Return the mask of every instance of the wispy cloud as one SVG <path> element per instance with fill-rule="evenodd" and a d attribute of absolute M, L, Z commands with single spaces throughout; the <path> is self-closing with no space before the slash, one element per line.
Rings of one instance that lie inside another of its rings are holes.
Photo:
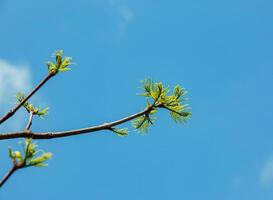
<path fill-rule="evenodd" d="M 271 158 L 267 160 L 261 170 L 260 175 L 260 182 L 262 186 L 266 186 L 271 185 L 273 184 L 273 159 L 271 156 Z"/>
<path fill-rule="evenodd" d="M 12 64 L 6 60 L 0 59 L 0 113 L 2 114 L 12 107 L 16 101 L 15 100 L 15 96 L 17 92 L 24 92 L 30 90 L 31 86 L 31 74 L 29 69 L 28 66 L 24 65 Z M 11 122 L 7 123 L 9 125 L 13 124 L 12 125 L 10 130 L 13 130 L 22 126 L 22 121 L 20 113 L 19 112 L 19 116 L 14 121 L 12 118 Z M 5 127 L 1 127 L 2 130 Z"/>
<path fill-rule="evenodd" d="M 134 14 L 133 12 L 128 6 L 125 1 L 126 0 L 109 0 L 109 5 L 114 9 L 118 16 L 118 36 L 121 37 L 124 33 L 125 32 L 128 25 L 133 19 L 134 18 Z"/>
<path fill-rule="evenodd" d="M 6 104 L 12 95 L 16 94 L 16 92 L 29 90 L 31 85 L 30 80 L 30 72 L 27 66 L 17 65 L 12 64 L 4 60 L 0 59 L 0 104 Z"/>

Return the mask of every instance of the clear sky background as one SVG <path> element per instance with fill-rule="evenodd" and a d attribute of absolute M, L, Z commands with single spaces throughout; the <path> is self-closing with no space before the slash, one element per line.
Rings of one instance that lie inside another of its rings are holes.
<path fill-rule="evenodd" d="M 45 120 L 35 119 L 32 130 L 37 131 L 66 130 L 98 124 L 118 119 L 143 109 L 145 102 L 144 98 L 137 96 L 139 81 L 148 77 L 171 86 L 179 83 L 189 91 L 188 95 L 193 114 L 192 120 L 184 125 L 175 124 L 170 118 L 167 112 L 160 112 L 156 123 L 150 130 L 148 135 L 143 136 L 133 131 L 125 138 L 116 137 L 113 133 L 105 131 L 88 135 L 38 142 L 42 149 L 53 152 L 54 156 L 47 168 L 33 168 L 25 169 L 14 174 L 0 192 L 0 200 L 26 199 L 53 200 L 87 199 L 104 200 L 168 200 L 273 200 L 273 97 L 272 93 L 273 77 L 273 2 L 269 0 L 170 0 L 81 0 L 73 1 L 55 0 L 39 1 L 35 0 L 19 1 L 0 0 L 0 112 L 4 113 L 15 104 L 14 94 L 19 91 L 30 91 L 47 73 L 45 63 L 56 49 L 63 49 L 65 54 L 71 56 L 76 63 L 69 72 L 60 74 L 39 91 L 32 101 L 51 108 Z M 4 175 L 11 165 L 8 155 L 8 145 L 19 149 L 18 140 L 0 142 L 0 175 Z M 22 109 L 12 120 L 1 127 L 0 131 L 4 132 L 23 129 L 28 117 Z"/>

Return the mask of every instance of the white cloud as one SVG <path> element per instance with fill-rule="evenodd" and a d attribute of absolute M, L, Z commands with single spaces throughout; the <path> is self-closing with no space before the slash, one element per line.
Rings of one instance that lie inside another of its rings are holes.
<path fill-rule="evenodd" d="M 114 8 L 118 16 L 118 34 L 120 38 L 124 33 L 125 32 L 128 25 L 133 19 L 134 18 L 134 14 L 130 8 L 128 6 L 124 0 L 109 0 L 109 5 Z"/>
<path fill-rule="evenodd" d="M 29 67 L 24 66 L 11 64 L 8 62 L 4 60 L 0 59 L 0 104 L 7 104 L 10 97 L 15 95 L 18 91 L 24 91 L 29 90 L 31 85 L 30 80 L 30 72 L 28 68 Z"/>
<path fill-rule="evenodd" d="M 28 66 L 24 65 L 12 64 L 6 60 L 0 59 L 0 115 L 2 115 L 15 105 L 16 101 L 15 96 L 17 92 L 25 92 L 30 90 L 31 86 L 31 74 L 29 69 Z M 19 111 L 19 115 L 17 115 L 16 119 L 17 120 L 13 119 L 3 125 L 1 125 L 1 130 L 5 130 L 9 128 L 10 126 L 9 131 L 14 130 L 17 128 L 22 128 L 23 118 Z"/>
<path fill-rule="evenodd" d="M 264 165 L 261 171 L 260 176 L 260 183 L 264 186 L 271 185 L 273 182 L 273 158 L 271 158 L 267 160 Z"/>

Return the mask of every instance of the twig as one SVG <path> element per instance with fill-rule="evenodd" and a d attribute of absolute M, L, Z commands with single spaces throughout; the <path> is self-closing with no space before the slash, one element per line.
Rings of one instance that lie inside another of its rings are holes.
<path fill-rule="evenodd" d="M 172 109 L 167 106 L 161 105 L 157 106 L 163 108 L 164 108 L 179 115 L 183 117 L 185 116 L 181 113 Z"/>
<path fill-rule="evenodd" d="M 147 114 L 145 114 L 145 116 L 141 123 L 135 128 L 138 129 L 143 125 L 146 120 L 147 116 Z"/>
<path fill-rule="evenodd" d="M 19 103 L 16 107 L 12 109 L 7 113 L 3 116 L 2 116 L 0 120 L 0 124 L 1 124 L 14 115 L 15 112 L 22 106 L 23 106 L 26 101 L 42 87 L 50 78 L 54 76 L 53 74 L 49 74 L 36 86 L 37 87 L 33 89 L 24 100 Z"/>
<path fill-rule="evenodd" d="M 79 129 L 72 130 L 59 132 L 42 132 L 38 133 L 22 131 L 23 132 L 18 132 L 6 133 L 0 134 L 0 140 L 11 139 L 18 138 L 22 138 L 43 139 L 49 139 L 65 137 L 77 135 L 94 132 L 104 130 L 111 130 L 111 128 L 120 124 L 124 123 L 141 116 L 144 115 L 148 114 L 154 107 L 151 106 L 146 108 L 146 109 L 142 111 L 129 116 L 113 122 L 101 124 L 102 125 L 95 126 Z"/>
<path fill-rule="evenodd" d="M 20 165 L 19 167 L 15 162 L 12 167 L 6 174 L 0 182 L 0 189 L 4 184 L 16 170 L 20 169 Z"/>
<path fill-rule="evenodd" d="M 29 115 L 29 119 L 27 125 L 25 129 L 26 132 L 29 132 L 30 130 L 30 128 L 32 124 L 33 114 L 34 114 L 33 111 L 30 111 Z"/>

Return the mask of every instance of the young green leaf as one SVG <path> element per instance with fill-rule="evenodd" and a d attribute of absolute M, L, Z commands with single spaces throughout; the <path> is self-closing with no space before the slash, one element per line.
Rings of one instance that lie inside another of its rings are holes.
<path fill-rule="evenodd" d="M 152 115 L 147 114 L 142 116 L 141 116 L 137 118 L 132 121 L 132 126 L 136 129 L 141 133 L 144 134 L 148 132 L 148 130 L 149 126 L 153 124 L 155 120 L 156 119 L 150 116 Z"/>
<path fill-rule="evenodd" d="M 113 128 L 109 129 L 112 130 L 116 135 L 121 137 L 128 136 L 128 128 L 122 128 L 120 129 Z"/>
<path fill-rule="evenodd" d="M 147 132 L 149 125 L 153 124 L 153 120 L 151 120 L 151 115 L 156 113 L 157 108 L 163 108 L 169 110 L 172 118 L 175 122 L 183 123 L 190 119 L 192 115 L 189 108 L 187 104 L 183 104 L 187 99 L 183 97 L 187 94 L 185 89 L 178 85 L 174 87 L 172 94 L 169 94 L 169 87 L 164 87 L 161 82 L 155 82 L 150 79 L 146 79 L 142 81 L 144 93 L 140 94 L 146 98 L 146 107 L 152 109 L 148 115 L 142 116 L 134 120 L 132 123 L 134 127 L 142 132 Z M 150 104 L 148 99 L 152 99 L 154 103 Z"/>
<path fill-rule="evenodd" d="M 34 114 L 32 115 L 37 115 L 42 118 L 42 117 L 48 113 L 49 107 L 43 108 L 38 108 L 28 102 L 25 102 L 23 106 L 24 106 L 24 107 L 27 111 L 28 113 L 32 112 Z M 19 92 L 16 96 L 18 101 L 21 102 L 25 99 L 25 95 L 23 93 Z"/>
<path fill-rule="evenodd" d="M 23 145 L 23 153 L 17 150 L 13 152 L 11 148 L 9 148 L 9 156 L 13 162 L 14 163 L 21 168 L 25 167 L 34 166 L 47 166 L 45 165 L 47 164 L 43 163 L 52 157 L 52 153 L 49 152 L 38 155 L 41 151 L 36 149 L 38 146 L 34 143 L 31 142 L 31 139 L 25 139 L 25 141 Z"/>
<path fill-rule="evenodd" d="M 28 163 L 29 166 L 42 166 L 40 165 L 47 166 L 43 163 L 46 161 L 47 161 L 47 160 L 52 158 L 52 153 L 48 152 L 49 153 L 45 153 L 41 155 L 30 160 Z"/>
<path fill-rule="evenodd" d="M 51 62 L 52 61 L 47 62 L 47 64 L 48 70 L 51 75 L 55 75 L 59 72 L 64 72 L 69 70 L 71 69 L 67 67 L 72 64 L 72 58 L 70 57 L 63 57 L 63 51 L 61 50 L 57 50 L 55 54 L 55 63 Z"/>

